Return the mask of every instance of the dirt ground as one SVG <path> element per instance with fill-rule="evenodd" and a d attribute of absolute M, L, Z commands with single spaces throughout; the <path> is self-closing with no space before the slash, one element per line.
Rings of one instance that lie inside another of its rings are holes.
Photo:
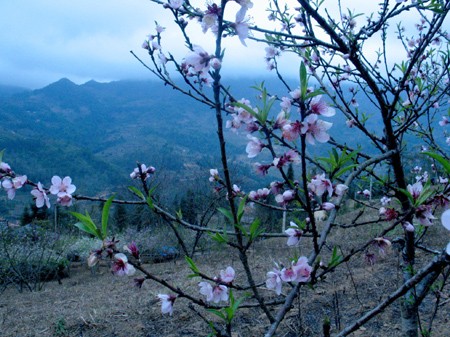
<path fill-rule="evenodd" d="M 108 264 L 104 263 L 95 274 L 82 262 L 71 264 L 70 277 L 63 279 L 61 284 L 55 281 L 47 283 L 42 291 L 20 293 L 12 286 L 0 294 L 0 336 L 5 337 L 81 336 L 88 337 L 164 336 L 168 337 L 183 336 L 207 336 L 212 331 L 205 322 L 189 308 L 187 300 L 179 299 L 175 302 L 173 316 L 162 315 L 157 297 L 158 293 L 168 293 L 162 286 L 147 280 L 140 290 L 133 285 L 133 278 L 111 276 Z M 304 286 L 297 301 L 278 330 L 277 336 L 289 337 L 300 336 L 322 336 L 322 322 L 326 317 L 331 320 L 332 334 L 343 328 L 350 322 L 375 306 L 400 285 L 402 280 L 399 268 L 400 257 L 395 248 L 391 248 L 384 257 L 380 255 L 375 266 L 368 265 L 363 256 L 359 255 L 349 264 L 341 267 L 313 289 Z M 295 254 L 306 254 L 308 247 L 300 245 L 300 248 L 287 248 L 283 238 L 260 241 L 251 252 L 250 259 L 252 267 L 258 271 L 256 282 L 264 282 L 267 271 L 271 270 L 274 262 L 285 261 Z M 175 261 L 145 265 L 148 270 L 194 295 L 198 295 L 198 278 L 186 278 L 190 272 L 185 261 L 181 258 Z M 397 303 L 354 333 L 352 336 L 367 336 L 392 337 L 401 336 L 399 307 Z M 213 276 L 230 264 L 237 271 L 236 284 L 245 285 L 244 276 L 237 257 L 234 253 L 223 248 L 196 257 L 199 269 Z M 241 309 L 235 319 L 235 337 L 263 336 L 268 324 L 264 314 L 258 309 Z M 432 336 L 450 336 L 449 307 L 450 290 L 444 287 L 438 314 L 433 324 Z M 427 297 L 421 308 L 421 324 L 426 327 L 434 308 L 435 296 Z M 346 242 L 356 239 L 359 234 L 354 232 L 355 238 L 338 236 L 344 249 Z M 263 295 L 275 298 L 274 291 L 262 290 Z M 214 316 L 199 309 L 206 316 L 215 320 Z M 435 235 L 439 237 L 439 230 Z"/>

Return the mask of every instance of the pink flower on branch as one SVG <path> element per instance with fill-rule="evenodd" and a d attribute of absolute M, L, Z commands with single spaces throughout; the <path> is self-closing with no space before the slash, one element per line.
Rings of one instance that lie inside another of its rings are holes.
<path fill-rule="evenodd" d="M 220 272 L 220 276 L 219 280 L 220 282 L 229 284 L 232 283 L 235 278 L 235 273 L 234 269 L 230 266 L 228 266 L 225 270 L 221 270 Z"/>
<path fill-rule="evenodd" d="M 177 295 L 169 294 L 159 294 L 157 295 L 161 303 L 161 310 L 162 314 L 168 314 L 171 316 L 173 313 L 173 305 L 177 297 L 175 296 Z"/>
<path fill-rule="evenodd" d="M 173 9 L 178 9 L 184 5 L 184 0 L 168 0 L 168 6 Z"/>
<path fill-rule="evenodd" d="M 134 274 L 135 273 L 135 269 L 132 265 L 128 263 L 128 260 L 125 254 L 121 253 L 118 253 L 114 255 L 114 262 L 112 266 L 112 270 L 113 274 L 119 276 L 123 276 L 125 275 L 130 276 Z"/>
<path fill-rule="evenodd" d="M 309 266 L 307 258 L 303 256 L 298 259 L 297 262 L 293 263 L 290 268 L 283 268 L 281 271 L 281 279 L 285 282 L 307 282 L 309 279 L 313 267 Z"/>
<path fill-rule="evenodd" d="M 53 176 L 51 180 L 52 184 L 49 190 L 51 194 L 56 195 L 59 197 L 64 197 L 65 193 L 70 195 L 75 192 L 76 188 L 76 186 L 72 184 L 72 179 L 68 176 L 67 176 L 63 179 L 62 179 L 58 176 Z"/>
<path fill-rule="evenodd" d="M 333 124 L 329 122 L 321 121 L 323 120 L 318 119 L 318 115 L 314 114 L 311 114 L 306 117 L 304 121 L 301 129 L 301 133 L 306 136 L 306 141 L 312 145 L 317 141 L 321 143 L 325 143 L 329 141 L 330 137 L 327 131 Z"/>
<path fill-rule="evenodd" d="M 123 249 L 127 252 L 131 254 L 134 258 L 139 259 L 140 257 L 140 253 L 138 248 L 135 242 L 134 241 L 129 244 L 124 246 Z"/>
<path fill-rule="evenodd" d="M 210 66 L 210 61 L 212 58 L 203 48 L 197 45 L 193 45 L 193 51 L 188 54 L 184 59 L 184 61 L 187 65 L 191 67 L 198 73 L 202 72 L 206 72 L 209 70 Z"/>
<path fill-rule="evenodd" d="M 300 241 L 300 239 L 303 235 L 303 231 L 298 228 L 297 224 L 293 223 L 295 222 L 290 222 L 290 228 L 288 228 L 285 232 L 289 237 L 287 241 L 287 245 L 289 246 L 293 246 L 297 245 Z"/>
<path fill-rule="evenodd" d="M 274 268 L 274 271 L 270 271 L 267 273 L 266 286 L 269 289 L 273 289 L 277 295 L 281 295 L 282 283 L 281 274 L 280 270 Z"/>
<path fill-rule="evenodd" d="M 144 180 L 147 180 L 151 175 L 152 174 L 156 172 L 156 169 L 152 166 L 147 167 L 145 164 L 140 164 L 140 166 L 135 168 L 134 169 L 132 173 L 130 173 L 130 177 L 131 179 L 135 179 L 139 178 L 142 173 Z"/>
<path fill-rule="evenodd" d="M 312 113 L 317 115 L 321 115 L 327 117 L 331 117 L 335 115 L 335 109 L 330 107 L 324 100 L 322 95 L 318 95 L 311 99 L 309 106 Z"/>
<path fill-rule="evenodd" d="M 48 207 L 46 208 L 50 208 L 50 204 L 49 199 L 47 195 L 47 193 L 42 186 L 42 185 L 39 181 L 37 185 L 31 192 L 31 193 L 35 198 L 36 207 L 40 208 L 44 206 L 45 205 Z"/>
<path fill-rule="evenodd" d="M 15 196 L 16 190 L 23 187 L 27 182 L 27 177 L 28 176 L 24 175 L 23 176 L 19 176 L 11 179 L 6 179 L 2 181 L 2 187 L 6 190 L 8 197 L 8 199 L 12 200 Z"/>
<path fill-rule="evenodd" d="M 250 135 L 248 135 L 248 137 L 250 140 L 246 147 L 246 151 L 248 155 L 248 158 L 253 158 L 257 156 L 262 150 L 265 146 L 258 138 Z"/>
<path fill-rule="evenodd" d="M 330 180 L 325 178 L 325 173 L 318 175 L 314 176 L 308 186 L 308 187 L 312 193 L 313 192 L 316 196 L 320 197 L 326 192 L 328 192 L 328 196 L 332 196 L 333 194 L 333 188 L 332 184 Z"/>

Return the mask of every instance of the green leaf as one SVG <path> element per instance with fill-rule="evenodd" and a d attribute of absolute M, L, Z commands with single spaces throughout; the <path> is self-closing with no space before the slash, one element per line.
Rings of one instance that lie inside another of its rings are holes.
<path fill-rule="evenodd" d="M 264 230 L 261 227 L 260 229 L 261 221 L 259 218 L 257 218 L 251 223 L 250 228 L 250 238 L 252 241 L 258 237 Z"/>
<path fill-rule="evenodd" d="M 93 235 L 98 238 L 98 239 L 103 240 L 100 231 L 95 224 L 92 219 L 86 211 L 86 215 L 76 212 L 68 212 L 75 217 L 80 221 L 73 225 L 75 226 L 81 230 L 88 233 Z"/>
<path fill-rule="evenodd" d="M 216 241 L 217 242 L 223 244 L 221 243 L 226 243 L 228 242 L 226 238 L 226 237 L 219 233 L 214 233 L 216 234 L 210 234 L 212 240 Z"/>
<path fill-rule="evenodd" d="M 188 264 L 190 268 L 194 273 L 197 277 L 200 272 L 194 261 L 189 257 L 187 256 L 185 256 L 185 259 Z"/>
<path fill-rule="evenodd" d="M 93 229 L 89 226 L 84 223 L 80 222 L 78 222 L 74 224 L 74 226 L 85 232 L 90 234 L 93 235 L 101 240 L 101 236 L 100 238 L 96 230 L 97 229 Z"/>
<path fill-rule="evenodd" d="M 154 210 L 154 206 L 152 197 L 150 196 L 149 195 L 146 199 L 147 204 L 151 210 Z"/>
<path fill-rule="evenodd" d="M 115 195 L 114 195 L 109 198 L 108 198 L 103 207 L 102 214 L 102 227 L 101 231 L 102 239 L 103 241 L 107 236 L 108 221 L 110 208 L 112 204 L 112 202 L 115 197 Z"/>
<path fill-rule="evenodd" d="M 305 66 L 304 62 L 301 62 L 299 73 L 300 73 L 300 77 L 301 95 L 301 99 L 304 100 L 305 100 L 307 92 L 308 82 L 306 66 Z"/>
<path fill-rule="evenodd" d="M 220 311 L 216 309 L 207 309 L 207 311 L 212 313 L 213 314 L 217 316 L 223 320 L 226 321 L 226 318 L 225 314 Z"/>
<path fill-rule="evenodd" d="M 346 172 L 353 169 L 354 168 L 355 168 L 359 165 L 354 164 L 352 165 L 350 165 L 342 168 L 332 176 L 335 178 L 338 178 Z"/>
<path fill-rule="evenodd" d="M 129 186 L 128 189 L 133 193 L 139 197 L 139 198 L 143 200 L 145 199 L 144 195 L 140 190 L 133 186 Z"/>
<path fill-rule="evenodd" d="M 221 208 L 218 208 L 218 211 L 222 213 L 230 222 L 230 223 L 234 223 L 234 218 L 230 210 L 223 208 L 219 207 Z"/>
<path fill-rule="evenodd" d="M 434 159 L 440 163 L 443 167 L 446 173 L 449 174 L 450 174 L 450 163 L 447 159 L 440 155 L 433 152 L 427 151 L 421 153 L 427 155 L 430 157 Z"/>
<path fill-rule="evenodd" d="M 333 249 L 331 259 L 328 265 L 329 268 L 337 266 L 342 260 L 343 256 L 338 254 L 338 249 L 336 245 Z"/>
<path fill-rule="evenodd" d="M 245 196 L 245 197 L 241 199 L 238 209 L 237 214 L 238 222 L 240 223 L 245 211 L 245 206 L 247 198 L 247 196 Z"/>

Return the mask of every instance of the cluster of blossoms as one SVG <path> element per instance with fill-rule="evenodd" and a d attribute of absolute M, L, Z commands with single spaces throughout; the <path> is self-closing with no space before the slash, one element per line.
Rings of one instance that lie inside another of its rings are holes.
<path fill-rule="evenodd" d="M 53 176 L 51 180 L 51 186 L 47 190 L 40 181 L 36 184 L 28 180 L 27 175 L 16 175 L 10 166 L 10 165 L 4 162 L 0 162 L 0 179 L 1 183 L 0 185 L 6 192 L 9 200 L 15 199 L 16 191 L 27 184 L 33 186 L 31 193 L 35 200 L 36 207 L 41 208 L 45 205 L 48 209 L 51 206 L 48 194 L 49 193 L 56 196 L 57 198 L 56 202 L 63 206 L 72 206 L 72 194 L 76 191 L 76 186 L 72 184 L 72 179 L 67 176 L 63 179 L 58 176 Z"/>
<path fill-rule="evenodd" d="M 283 282 L 288 283 L 293 282 L 298 283 L 303 282 L 301 283 L 307 282 L 310 278 L 312 267 L 308 263 L 307 257 L 302 256 L 296 261 L 291 261 L 291 266 L 287 268 L 285 267 L 281 269 L 278 265 L 271 271 L 267 273 L 266 287 L 269 289 L 273 289 L 277 295 L 281 294 Z"/>
<path fill-rule="evenodd" d="M 198 284 L 200 294 L 204 295 L 207 302 L 211 302 L 218 303 L 221 301 L 227 302 L 229 297 L 228 289 L 227 285 L 230 286 L 235 278 L 235 273 L 234 269 L 229 265 L 225 270 L 220 270 L 220 276 L 214 278 L 216 284 L 212 285 L 208 282 L 203 281 Z"/>
<path fill-rule="evenodd" d="M 218 303 L 222 301 L 227 302 L 229 298 L 229 294 L 228 287 L 231 285 L 235 278 L 235 273 L 234 269 L 230 265 L 224 270 L 220 270 L 220 276 L 214 278 L 215 284 L 211 285 L 211 283 L 204 281 L 198 283 L 200 294 L 205 297 L 206 302 Z M 161 313 L 166 314 L 172 315 L 173 311 L 173 306 L 177 296 L 173 294 L 158 294 L 158 297 L 161 303 Z"/>
<path fill-rule="evenodd" d="M 450 204 L 450 199 L 442 193 L 438 193 L 428 200 L 422 200 L 421 203 L 415 206 L 415 218 L 419 224 L 427 227 L 433 225 L 433 220 L 437 219 L 433 216 L 434 205 L 448 208 Z M 421 175 L 422 168 L 417 166 L 411 171 L 417 174 L 415 184 L 407 184 L 407 191 L 415 204 L 421 200 L 424 193 L 427 193 L 431 185 L 429 185 L 428 173 L 426 171 Z M 379 210 L 379 214 L 384 217 L 385 220 L 390 221 L 398 219 L 399 215 L 398 211 L 394 207 L 390 206 L 392 199 L 389 197 L 385 196 L 380 199 L 381 206 Z M 439 185 L 443 186 L 444 190 L 448 184 L 448 179 L 439 176 L 437 183 L 433 188 L 439 188 Z M 415 230 L 414 225 L 407 221 L 402 224 L 405 230 L 413 232 Z"/>
<path fill-rule="evenodd" d="M 130 178 L 133 179 L 137 179 L 139 178 L 145 181 L 146 180 L 153 174 L 157 171 L 156 170 L 155 167 L 151 166 L 147 167 L 145 164 L 141 164 L 133 170 L 134 171 L 130 173 Z"/>

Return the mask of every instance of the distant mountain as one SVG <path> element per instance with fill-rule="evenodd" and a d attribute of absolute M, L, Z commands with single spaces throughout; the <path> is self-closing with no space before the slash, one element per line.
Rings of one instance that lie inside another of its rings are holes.
<path fill-rule="evenodd" d="M 47 186 L 52 175 L 70 175 L 78 187 L 77 192 L 84 194 L 97 194 L 114 191 L 130 184 L 129 174 L 139 161 L 157 167 L 164 182 L 176 181 L 175 186 L 179 186 L 180 182 L 193 181 L 201 175 L 207 180 L 209 174 L 208 169 L 220 165 L 217 156 L 218 142 L 215 131 L 215 114 L 208 108 L 158 82 L 121 82 L 101 83 L 91 81 L 79 86 L 67 79 L 62 79 L 41 89 L 30 91 L 18 91 L 11 95 L 0 96 L 0 149 L 6 149 L 4 160 L 12 166 L 17 173 L 27 173 L 30 180 L 47 179 L 41 182 Z M 228 145 L 232 153 L 244 155 L 246 138 L 231 135 Z"/>
<path fill-rule="evenodd" d="M 34 181 L 44 179 L 43 184 L 49 186 L 51 175 L 70 175 L 78 188 L 77 192 L 83 194 L 103 194 L 121 190 L 132 183 L 128 177 L 138 161 L 157 167 L 161 185 L 176 189 L 185 184 L 197 184 L 200 178 L 207 181 L 209 168 L 220 167 L 219 148 L 216 132 L 214 112 L 200 103 L 158 82 L 151 81 L 143 82 L 124 81 L 105 83 L 90 81 L 79 86 L 67 79 L 62 79 L 41 89 L 31 91 L 26 89 L 0 86 L 0 149 L 6 149 L 4 160 L 12 166 L 17 173 L 28 173 L 28 178 Z M 248 160 L 245 151 L 246 139 L 244 131 L 237 135 L 227 129 L 227 146 L 230 153 L 230 166 L 239 173 L 240 182 L 248 189 L 262 186 L 253 177 L 253 164 L 256 160 Z M 367 143 L 360 131 L 346 127 L 344 118 L 338 114 L 334 117 L 325 119 L 334 123 L 330 131 L 331 136 L 342 140 L 355 149 L 359 144 L 365 150 Z M 249 87 L 258 84 L 256 79 L 234 81 L 234 89 L 240 95 L 235 99 L 248 98 L 256 105 L 255 97 L 258 93 Z M 369 121 L 371 131 L 380 135 L 382 131 L 380 121 L 374 118 Z M 374 110 L 369 101 L 360 100 L 360 111 L 370 115 Z M 313 155 L 321 155 L 328 150 L 327 146 L 309 147 Z M 285 88 L 270 94 L 287 95 Z M 268 83 L 269 90 L 276 90 L 278 84 Z M 274 104 L 273 114 L 279 113 L 278 103 Z M 165 188 L 166 195 L 179 193 Z M 4 193 L 0 193 L 0 199 L 4 201 Z M 264 162 L 264 154 L 258 160 Z"/>

